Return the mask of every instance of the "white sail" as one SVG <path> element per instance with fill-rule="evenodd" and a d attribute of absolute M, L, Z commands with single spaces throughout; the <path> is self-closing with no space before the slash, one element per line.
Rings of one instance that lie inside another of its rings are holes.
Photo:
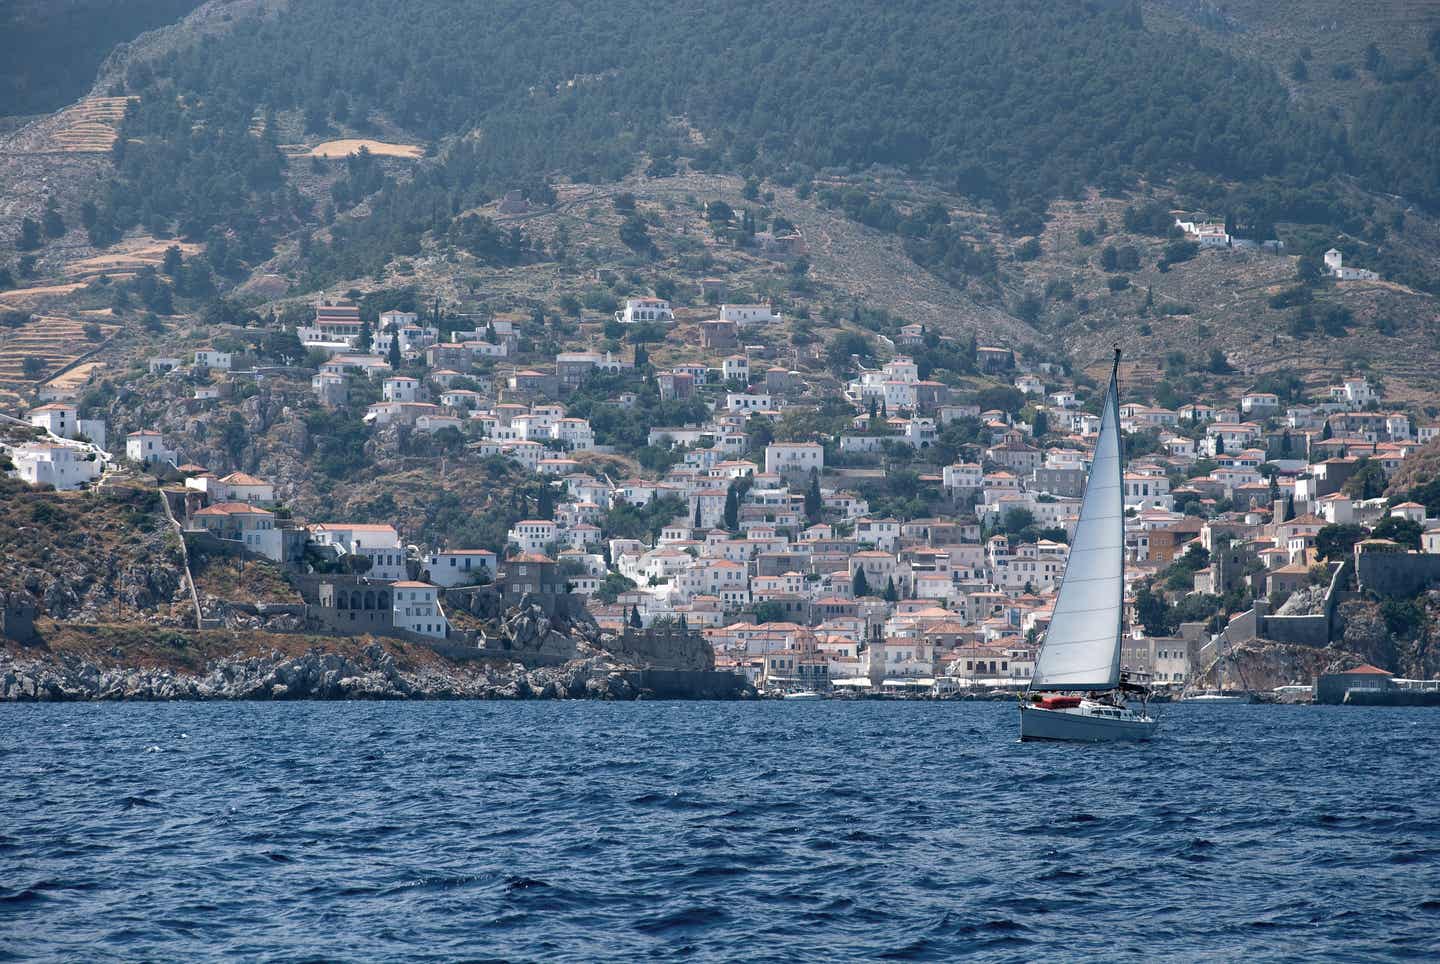
<path fill-rule="evenodd" d="M 1063 580 L 1058 594 L 1051 623 L 1039 653 L 1030 687 L 1051 690 L 1100 690 L 1114 688 L 1119 680 L 1124 571 L 1124 504 L 1120 441 L 1117 375 L 1119 355 L 1118 350 L 1103 408 L 1099 433 Z"/>

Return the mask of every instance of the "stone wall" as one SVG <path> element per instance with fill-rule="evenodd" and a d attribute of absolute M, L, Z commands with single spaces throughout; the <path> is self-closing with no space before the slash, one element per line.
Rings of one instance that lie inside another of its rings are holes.
<path fill-rule="evenodd" d="M 714 669 L 714 652 L 709 643 L 698 633 L 672 626 L 640 630 L 628 629 L 612 641 L 607 640 L 605 648 L 618 657 L 633 660 L 643 665 L 661 668 L 692 671 L 706 671 Z"/>
<path fill-rule="evenodd" d="M 1327 589 L 1321 613 L 1277 616 L 1264 613 L 1265 604 L 1263 600 L 1257 600 L 1256 606 L 1260 613 L 1258 632 L 1266 638 L 1279 642 L 1324 647 L 1336 636 L 1335 616 L 1337 605 L 1345 595 L 1340 588 L 1349 578 L 1350 564 L 1348 560 L 1335 569 Z"/>
<path fill-rule="evenodd" d="M 1428 553 L 1405 553 L 1361 552 L 1357 558 L 1357 577 L 1361 591 L 1369 591 L 1386 598 L 1411 598 L 1420 594 L 1432 584 L 1440 581 L 1440 554 Z"/>
<path fill-rule="evenodd" d="M 746 687 L 745 678 L 735 673 L 714 671 L 650 670 L 639 670 L 619 674 L 636 689 L 662 699 L 733 699 L 741 696 Z"/>
<path fill-rule="evenodd" d="M 24 593 L 17 592 L 10 594 L 0 592 L 0 636 L 19 642 L 26 643 L 33 642 L 38 638 L 34 626 L 37 608 Z"/>

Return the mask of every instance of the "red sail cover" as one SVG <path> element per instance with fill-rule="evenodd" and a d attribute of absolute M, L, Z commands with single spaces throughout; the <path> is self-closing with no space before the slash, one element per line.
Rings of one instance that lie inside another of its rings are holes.
<path fill-rule="evenodd" d="M 1081 702 L 1081 698 L 1072 696 L 1049 696 L 1039 700 L 1037 704 L 1040 708 L 1053 709 L 1074 708 L 1079 706 Z"/>

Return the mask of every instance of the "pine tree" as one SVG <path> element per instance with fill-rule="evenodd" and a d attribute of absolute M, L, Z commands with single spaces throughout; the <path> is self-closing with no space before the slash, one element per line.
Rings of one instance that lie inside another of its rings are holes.
<path fill-rule="evenodd" d="M 26 217 L 22 220 L 20 235 L 16 242 L 17 249 L 24 251 L 34 250 L 40 247 L 41 243 L 39 224 L 31 218 Z"/>
<path fill-rule="evenodd" d="M 552 492 L 547 484 L 541 490 L 537 503 L 537 514 L 540 519 L 549 520 L 553 519 L 554 513 L 554 505 Z"/>
<path fill-rule="evenodd" d="M 1047 413 L 1042 409 L 1036 410 L 1032 428 L 1032 435 L 1036 440 L 1048 433 L 1048 418 Z"/>
<path fill-rule="evenodd" d="M 391 339 L 389 344 L 388 357 L 388 362 L 392 370 L 398 370 L 401 366 L 402 361 L 399 343 L 398 331 L 393 330 L 395 326 L 391 325 Z"/>
<path fill-rule="evenodd" d="M 369 320 L 362 320 L 360 331 L 356 345 L 357 350 L 361 353 L 367 353 L 371 350 L 373 343 L 373 336 L 371 326 Z"/>
<path fill-rule="evenodd" d="M 643 628 L 643 623 L 638 613 L 638 609 L 636 606 L 632 605 L 629 621 L 630 626 L 636 629 Z"/>
<path fill-rule="evenodd" d="M 888 602 L 897 602 L 899 597 L 894 582 L 893 577 L 887 577 L 887 583 L 882 598 Z"/>
<path fill-rule="evenodd" d="M 637 371 L 643 371 L 648 365 L 648 354 L 642 345 L 636 345 L 634 352 L 634 369 Z"/>
<path fill-rule="evenodd" d="M 735 487 L 732 483 L 727 489 L 726 500 L 723 515 L 723 523 L 725 528 L 732 532 L 738 530 L 739 498 Z"/>
<path fill-rule="evenodd" d="M 172 245 L 166 248 L 163 258 L 162 269 L 165 274 L 173 278 L 177 276 L 183 264 L 183 258 L 181 250 L 177 245 Z"/>
<path fill-rule="evenodd" d="M 852 579 L 852 596 L 857 599 L 870 594 L 870 588 L 863 567 L 857 567 L 856 571 Z"/>
<path fill-rule="evenodd" d="M 66 225 L 53 197 L 48 200 L 43 217 L 43 226 L 45 235 L 52 239 L 62 237 L 66 232 Z"/>
<path fill-rule="evenodd" d="M 701 506 L 699 501 L 697 498 L 693 519 L 693 524 L 695 528 L 700 528 L 702 525 L 702 519 Z"/>
<path fill-rule="evenodd" d="M 818 473 L 812 469 L 811 474 L 810 485 L 804 497 L 804 509 L 808 522 L 814 524 L 820 521 L 823 505 L 818 479 Z"/>

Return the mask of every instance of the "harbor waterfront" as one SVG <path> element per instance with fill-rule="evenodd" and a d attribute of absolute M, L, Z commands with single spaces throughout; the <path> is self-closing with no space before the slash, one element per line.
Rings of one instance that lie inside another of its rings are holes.
<path fill-rule="evenodd" d="M 1010 960 L 1047 952 L 1064 958 L 1254 960 L 1415 958 L 1435 953 L 1440 913 L 1440 805 L 1434 792 L 1440 709 L 1172 704 L 1156 708 L 1164 739 L 1136 746 L 1019 744 L 1014 705 L 981 701 L 765 701 L 756 702 L 112 703 L 0 706 L 0 857 L 8 959 L 450 959 L 567 961 L 678 956 L 701 960 L 950 959 Z"/>

